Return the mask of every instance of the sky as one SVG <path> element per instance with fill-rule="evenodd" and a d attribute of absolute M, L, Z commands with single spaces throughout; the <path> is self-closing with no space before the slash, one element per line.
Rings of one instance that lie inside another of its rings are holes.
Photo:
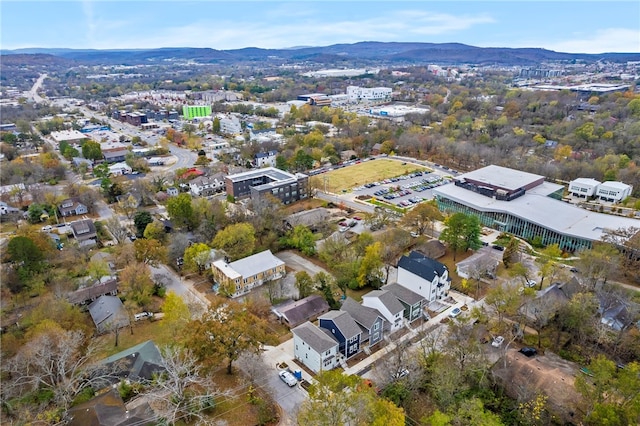
<path fill-rule="evenodd" d="M 285 48 L 304 46 L 324 46 L 340 43 L 354 43 L 359 41 L 461 43 L 481 47 L 541 48 L 568 53 L 640 52 L 640 1 L 539 0 L 467 1 L 397 1 L 393 0 L 377 1 L 234 1 L 201 0 L 197 1 L 157 0 L 138 1 L 122 0 L 99 1 L 87 0 L 64 1 L 0 0 L 0 49 L 30 48 L 127 49 L 173 47 L 205 47 L 222 50 L 248 47 Z"/>

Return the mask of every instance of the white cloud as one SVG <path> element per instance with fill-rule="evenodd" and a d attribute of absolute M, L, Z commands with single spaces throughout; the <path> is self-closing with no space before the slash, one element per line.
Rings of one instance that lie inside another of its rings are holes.
<path fill-rule="evenodd" d="M 590 33 L 575 37 L 575 38 L 554 43 L 545 43 L 545 48 L 561 52 L 580 53 L 590 53 L 594 54 L 612 52 L 635 53 L 640 52 L 640 29 L 610 28 L 597 30 L 593 33 Z"/>
<path fill-rule="evenodd" d="M 208 47 L 219 49 L 231 49 L 251 46 L 265 48 L 281 48 L 297 45 L 312 45 L 319 46 L 337 43 L 349 43 L 368 40 L 383 41 L 428 41 L 423 37 L 448 34 L 455 38 L 455 33 L 475 26 L 494 22 L 492 18 L 485 14 L 460 16 L 416 10 L 397 11 L 380 17 L 331 21 L 321 18 L 307 10 L 298 12 L 294 19 L 276 19 L 277 23 L 268 18 L 282 17 L 292 5 L 281 5 L 278 9 L 270 11 L 264 20 L 255 20 L 244 22 L 240 19 L 231 21 L 220 20 L 201 20 L 186 25 L 163 27 L 161 34 L 147 36 L 139 35 L 135 40 L 113 40 L 114 33 L 105 34 L 100 43 L 102 48 L 143 48 L 177 46 Z"/>

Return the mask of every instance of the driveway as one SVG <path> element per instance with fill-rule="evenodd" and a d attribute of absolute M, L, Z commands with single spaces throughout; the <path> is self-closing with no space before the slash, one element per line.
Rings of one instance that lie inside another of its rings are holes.
<path fill-rule="evenodd" d="M 172 291 L 183 298 L 186 303 L 206 310 L 209 303 L 205 297 L 193 287 L 193 283 L 189 280 L 185 280 L 169 267 L 166 265 L 162 264 L 157 267 L 150 266 L 154 279 L 162 281 L 165 284 L 167 292 Z"/>
<path fill-rule="evenodd" d="M 277 257 L 285 263 L 289 267 L 297 271 L 305 271 L 312 277 L 319 272 L 324 272 L 328 274 L 329 272 L 323 268 L 304 258 L 293 252 L 289 251 L 283 251 L 276 254 L 276 258 Z"/>

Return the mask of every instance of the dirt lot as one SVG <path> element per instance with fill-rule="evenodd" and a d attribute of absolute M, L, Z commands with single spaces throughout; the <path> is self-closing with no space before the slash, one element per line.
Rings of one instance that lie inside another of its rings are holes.
<path fill-rule="evenodd" d="M 326 181 L 326 188 L 328 192 L 339 193 L 345 191 L 357 186 L 413 172 L 419 170 L 424 171 L 426 168 L 412 164 L 405 164 L 399 161 L 384 159 L 377 159 L 374 161 L 368 161 L 348 166 L 310 177 L 310 186 L 324 190 Z"/>

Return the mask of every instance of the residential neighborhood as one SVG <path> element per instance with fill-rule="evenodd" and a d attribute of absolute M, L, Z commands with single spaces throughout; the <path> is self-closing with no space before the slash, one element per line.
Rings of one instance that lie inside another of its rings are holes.
<path fill-rule="evenodd" d="M 361 42 L 317 47 L 224 49 L 220 48 L 9 50 L 0 51 L 4 79 L 0 88 L 0 328 L 2 372 L 0 423 L 10 425 L 399 425 L 640 425 L 640 98 L 640 53 L 567 53 L 542 49 L 476 47 L 453 43 Z"/>

